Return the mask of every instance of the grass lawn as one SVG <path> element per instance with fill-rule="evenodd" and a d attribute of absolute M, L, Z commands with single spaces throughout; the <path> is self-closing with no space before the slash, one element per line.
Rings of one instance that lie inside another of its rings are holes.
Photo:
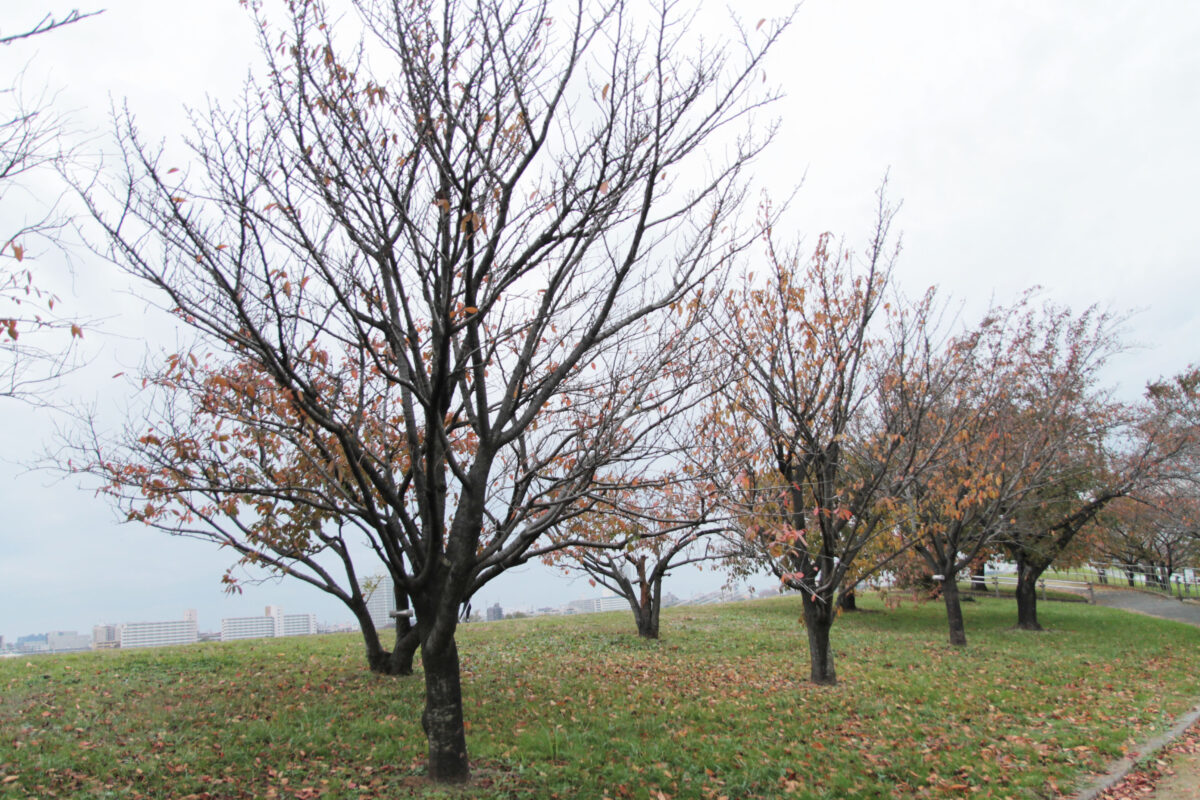
<path fill-rule="evenodd" d="M 433 789 L 422 779 L 424 741 L 419 724 L 421 678 L 391 679 L 366 673 L 358 638 L 344 635 L 0 661 L 0 797 L 125 798 L 381 798 L 389 797 L 654 798 L 1048 797 L 1071 790 L 1085 772 L 1102 768 L 1126 747 L 1160 729 L 1200 697 L 1200 629 L 1080 604 L 1049 604 L 1038 609 L 1047 633 L 1016 632 L 1012 601 L 984 599 L 964 605 L 970 646 L 950 649 L 940 602 L 885 611 L 872 597 L 859 599 L 865 611 L 843 615 L 833 628 L 840 685 L 823 689 L 807 684 L 806 646 L 798 598 L 789 597 L 724 606 L 674 609 L 664 614 L 662 642 L 639 642 L 628 613 L 467 625 L 459 634 L 475 783 L 457 792 Z"/>

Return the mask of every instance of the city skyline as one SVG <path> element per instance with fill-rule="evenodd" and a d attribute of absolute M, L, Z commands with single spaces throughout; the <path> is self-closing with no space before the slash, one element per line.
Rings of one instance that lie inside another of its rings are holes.
<path fill-rule="evenodd" d="M 0 655 L 23 654 L 30 655 L 62 653 L 101 649 L 169 646 L 207 641 L 227 641 L 300 635 L 313 635 L 333 631 L 358 630 L 354 622 L 317 622 L 315 614 L 284 614 L 281 606 L 267 605 L 263 614 L 255 616 L 222 618 L 220 628 L 207 630 L 198 625 L 198 615 L 195 609 L 185 609 L 180 619 L 149 620 L 132 622 L 103 622 L 92 625 L 92 637 L 87 637 L 76 630 L 60 629 L 22 633 L 15 637 L 0 634 Z M 498 621 L 516 612 L 529 617 L 545 614 L 599 613 L 630 610 L 627 599 L 606 589 L 598 593 L 569 600 L 555 606 L 505 606 L 499 601 L 473 610 L 471 622 Z M 764 590 L 747 584 L 739 588 L 727 588 L 694 594 L 684 601 L 668 591 L 664 596 L 664 607 L 747 599 L 765 594 Z M 55 648 L 52 644 L 45 650 L 21 650 L 19 645 L 33 640 L 46 639 L 56 635 L 68 639 L 73 636 L 90 641 L 90 647 Z M 394 623 L 388 612 L 396 607 L 394 602 L 371 605 L 372 618 L 380 628 Z M 124 633 L 131 628 L 136 629 L 135 644 L 125 644 Z M 390 582 L 385 576 L 376 587 L 376 595 Z"/>

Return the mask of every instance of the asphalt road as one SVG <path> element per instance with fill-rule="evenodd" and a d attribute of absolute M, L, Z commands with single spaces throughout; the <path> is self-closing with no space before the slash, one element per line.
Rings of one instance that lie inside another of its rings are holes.
<path fill-rule="evenodd" d="M 1178 621 L 1200 626 L 1200 604 L 1170 599 L 1145 592 L 1134 590 L 1124 591 L 1120 590 L 1102 589 L 1097 587 L 1094 591 L 1096 604 Z"/>

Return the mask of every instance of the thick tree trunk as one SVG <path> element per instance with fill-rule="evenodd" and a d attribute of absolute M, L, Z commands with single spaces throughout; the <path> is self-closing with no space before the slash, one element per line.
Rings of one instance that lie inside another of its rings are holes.
<path fill-rule="evenodd" d="M 639 592 L 636 598 L 631 598 L 631 602 L 639 635 L 641 638 L 654 639 L 659 639 L 659 625 L 661 606 L 661 590 L 662 582 L 661 578 L 645 577 L 644 564 L 639 566 Z"/>
<path fill-rule="evenodd" d="M 855 589 L 851 588 L 840 593 L 838 601 L 839 608 L 843 611 L 855 611 L 857 610 Z"/>
<path fill-rule="evenodd" d="M 638 611 L 635 615 L 638 633 L 640 637 L 650 639 L 659 639 L 659 629 L 658 616 L 655 609 L 643 608 Z"/>
<path fill-rule="evenodd" d="M 460 669 L 456 644 L 452 637 L 448 645 L 436 652 L 422 646 L 422 660 L 425 676 L 426 701 L 421 723 L 428 740 L 428 762 L 429 778 L 436 783 L 461 783 L 469 779 L 469 766 L 464 730 Z"/>
<path fill-rule="evenodd" d="M 1018 582 L 1016 588 L 1016 596 L 1018 615 L 1017 628 L 1024 630 L 1030 630 L 1039 631 L 1043 629 L 1037 618 L 1037 581 L 1045 568 L 1039 569 L 1018 560 Z"/>
<path fill-rule="evenodd" d="M 646 557 L 642 556 L 632 562 L 636 570 L 637 578 L 636 584 L 630 581 L 620 581 L 622 593 L 630 604 L 634 615 L 639 636 L 648 639 L 659 639 L 659 623 L 662 600 L 662 576 L 656 569 L 653 574 L 648 575 L 646 569 Z"/>
<path fill-rule="evenodd" d="M 949 630 L 949 643 L 958 646 L 965 646 L 967 642 L 965 631 L 965 627 L 957 584 L 957 575 L 949 574 L 942 582 L 942 594 L 946 607 Z"/>
<path fill-rule="evenodd" d="M 805 595 L 803 599 L 804 617 L 808 638 L 810 661 L 810 680 L 817 685 L 833 685 L 837 683 L 833 654 L 830 645 L 830 631 L 834 617 L 829 601 L 823 598 L 814 599 L 809 595 Z"/>

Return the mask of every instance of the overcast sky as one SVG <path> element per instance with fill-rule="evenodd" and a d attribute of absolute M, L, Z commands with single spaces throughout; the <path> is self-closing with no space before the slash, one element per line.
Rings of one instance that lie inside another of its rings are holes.
<path fill-rule="evenodd" d="M 913 296 L 933 284 L 973 312 L 1038 283 L 1047 296 L 1080 309 L 1091 304 L 1131 313 L 1126 339 L 1138 347 L 1114 361 L 1108 379 L 1131 397 L 1145 381 L 1198 362 L 1200 274 L 1200 156 L 1200 6 L 1193 2 L 1014 2 L 808 0 L 770 62 L 769 79 L 784 88 L 779 139 L 757 165 L 762 187 L 783 198 L 804 178 L 787 220 L 810 240 L 827 229 L 859 242 L 870 228 L 874 189 L 887 171 L 893 199 L 904 201 L 898 220 L 904 244 L 897 280 Z M 232 558 L 208 545 L 116 523 L 110 507 L 73 483 L 22 468 L 51 437 L 55 414 L 8 401 L 0 498 L 0 634 L 6 637 L 63 629 L 88 632 L 95 623 L 181 618 L 185 608 L 198 608 L 201 630 L 219 629 L 221 617 L 257 614 L 269 603 L 331 621 L 350 619 L 341 606 L 306 586 L 270 582 L 231 599 L 221 594 L 218 580 Z M 254 58 L 252 29 L 237 0 L 108 0 L 105 14 L 47 36 L 0 49 L 0 73 L 6 80 L 25 67 L 25 88 L 49 87 L 92 152 L 103 147 L 110 104 L 128 102 L 149 140 L 177 141 L 187 130 L 182 107 L 236 94 Z M 61 285 L 64 304 L 106 321 L 86 338 L 92 364 L 65 384 L 60 394 L 111 410 L 121 406 L 125 383 L 109 376 L 138 364 L 154 321 L 105 266 L 79 251 L 70 283 L 57 278 L 53 254 L 39 255 L 46 281 Z M 555 605 L 596 591 L 532 567 L 483 590 L 475 605 Z M 0 35 L 36 23 L 35 3 L 10 4 L 0 15 Z M 787 4 L 749 1 L 736 4 L 748 23 L 783 12 Z M 720 585 L 721 578 L 705 573 L 667 586 L 681 596 Z M 0 208 L 0 223 L 11 224 L 14 208 Z"/>

